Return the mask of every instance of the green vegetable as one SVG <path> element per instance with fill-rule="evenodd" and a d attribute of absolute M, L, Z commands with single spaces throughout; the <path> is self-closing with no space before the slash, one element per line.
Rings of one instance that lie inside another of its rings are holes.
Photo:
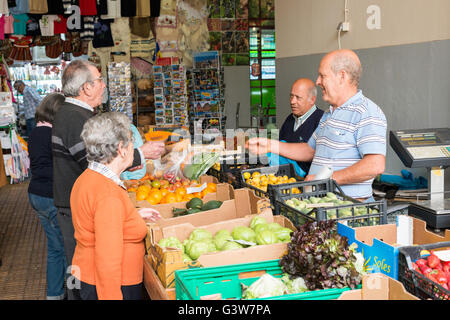
<path fill-rule="evenodd" d="M 288 293 L 291 294 L 300 293 L 308 291 L 308 289 L 304 280 L 302 277 L 298 277 L 293 279 L 293 280 L 286 274 L 285 273 L 281 279 L 286 286 L 287 288 Z"/>
<path fill-rule="evenodd" d="M 187 209 L 179 208 L 173 208 L 172 210 L 174 218 L 175 217 L 182 216 L 187 214 Z"/>
<path fill-rule="evenodd" d="M 205 229 L 200 228 L 196 228 L 198 229 L 193 230 L 189 237 L 189 240 L 199 241 L 200 240 L 210 240 L 212 239 L 212 235 L 211 232 Z"/>
<path fill-rule="evenodd" d="M 238 226 L 233 229 L 232 234 L 233 239 L 238 240 L 242 240 L 250 242 L 255 242 L 256 235 L 255 231 L 254 231 L 248 227 L 242 226 Z"/>
<path fill-rule="evenodd" d="M 314 197 L 310 197 L 309 200 L 310 200 L 312 204 L 316 204 L 320 202 L 320 198 Z"/>
<path fill-rule="evenodd" d="M 250 224 L 250 228 L 254 230 L 257 225 L 263 224 L 267 224 L 267 220 L 266 222 L 265 218 L 259 216 L 255 216 L 251 221 Z"/>
<path fill-rule="evenodd" d="M 337 199 L 337 195 L 331 192 L 327 192 L 326 196 L 331 199 Z"/>
<path fill-rule="evenodd" d="M 189 201 L 186 204 L 186 208 L 189 209 L 194 208 L 201 209 L 203 205 L 203 201 L 199 198 L 195 197 L 196 198 L 193 198 Z"/>
<path fill-rule="evenodd" d="M 275 231 L 282 228 L 283 227 L 279 224 L 274 222 L 269 224 L 268 225 L 268 229 L 272 231 Z"/>
<path fill-rule="evenodd" d="M 183 253 L 183 261 L 184 263 L 188 263 L 192 261 L 192 259 L 185 253 Z"/>
<path fill-rule="evenodd" d="M 184 250 L 184 247 L 182 243 L 175 237 L 167 237 L 169 238 L 164 238 L 159 241 L 158 244 L 160 247 L 164 248 L 168 247 L 177 248 Z"/>
<path fill-rule="evenodd" d="M 183 171 L 183 175 L 189 179 L 196 180 L 203 174 L 219 160 L 220 154 L 218 153 L 200 153 L 202 154 L 195 155 L 192 159 L 191 163 L 184 165 Z"/>
<path fill-rule="evenodd" d="M 243 292 L 242 299 L 250 299 L 263 298 L 283 295 L 287 293 L 287 288 L 285 284 L 278 278 L 276 278 L 267 273 L 266 273 L 248 287 L 242 285 Z"/>
<path fill-rule="evenodd" d="M 210 241 L 192 241 L 187 252 L 187 253 L 192 260 L 196 260 L 203 254 L 210 252 L 211 247 L 210 245 Z"/>
<path fill-rule="evenodd" d="M 291 243 L 288 244 L 288 252 L 279 260 L 283 271 L 293 277 L 302 277 L 304 280 L 309 290 L 349 287 L 353 289 L 361 283 L 363 273 L 363 263 L 355 250 L 355 246 L 349 246 L 347 238 L 339 235 L 336 230 L 336 220 L 329 220 L 318 222 L 308 222 L 298 227 L 298 230 L 293 232 L 291 239 Z"/>
<path fill-rule="evenodd" d="M 197 208 L 189 208 L 188 210 L 187 208 L 186 214 L 191 214 L 195 213 L 202 212 L 202 210 Z"/>
<path fill-rule="evenodd" d="M 215 236 L 213 240 L 215 245 L 218 250 L 222 250 L 225 244 L 226 243 L 231 240 L 233 240 L 232 236 L 230 235 L 225 235 L 225 234 L 223 235 Z"/>
<path fill-rule="evenodd" d="M 264 224 L 258 224 L 254 227 L 254 231 L 257 233 L 258 233 L 264 230 L 268 230 L 269 229 L 269 225 L 266 223 Z"/>
<path fill-rule="evenodd" d="M 231 232 L 229 230 L 223 229 L 218 231 L 217 231 L 215 235 L 213 236 L 216 237 L 227 236 L 231 236 Z"/>
<path fill-rule="evenodd" d="M 274 231 L 274 232 L 277 237 L 279 241 L 284 242 L 289 242 L 291 237 L 292 230 L 288 228 L 283 228 L 285 227 L 278 229 Z"/>
<path fill-rule="evenodd" d="M 215 200 L 211 200 L 201 206 L 201 210 L 204 211 L 220 208 L 222 204 L 222 201 Z"/>
<path fill-rule="evenodd" d="M 256 243 L 259 245 L 264 245 L 276 243 L 278 242 L 278 238 L 274 231 L 269 230 L 265 230 L 258 233 L 257 232 L 256 239 Z"/>
<path fill-rule="evenodd" d="M 226 241 L 222 247 L 222 251 L 232 250 L 236 249 L 240 249 L 245 248 L 242 245 L 236 242 L 232 241 Z"/>

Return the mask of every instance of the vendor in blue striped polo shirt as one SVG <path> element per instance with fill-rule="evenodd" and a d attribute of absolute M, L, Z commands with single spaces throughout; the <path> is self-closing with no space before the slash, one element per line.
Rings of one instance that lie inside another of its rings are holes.
<path fill-rule="evenodd" d="M 343 49 L 327 53 L 320 62 L 316 83 L 322 90 L 322 99 L 330 104 L 330 108 L 324 113 L 317 128 L 307 143 L 287 143 L 261 138 L 250 139 L 247 144 L 250 152 L 259 154 L 267 152 L 276 153 L 287 158 L 299 161 L 312 161 L 309 173 L 304 180 L 315 180 L 315 175 L 325 166 L 331 167 L 333 171 L 332 178 L 341 186 L 344 193 L 351 197 L 364 201 L 373 201 L 372 190 L 373 179 L 379 174 L 384 172 L 385 166 L 387 122 L 383 111 L 372 101 L 363 95 L 362 91 L 358 89 L 359 82 L 362 72 L 360 60 L 354 51 Z"/>

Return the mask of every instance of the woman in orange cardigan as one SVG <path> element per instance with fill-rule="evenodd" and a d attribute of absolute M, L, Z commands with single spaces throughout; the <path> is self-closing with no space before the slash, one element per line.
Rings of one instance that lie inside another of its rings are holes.
<path fill-rule="evenodd" d="M 71 192 L 71 205 L 75 239 L 77 243 L 72 263 L 71 271 L 76 280 L 74 293 L 75 299 L 88 300 L 106 299 L 111 300 L 135 300 L 142 299 L 143 266 L 145 250 L 143 240 L 146 234 L 146 225 L 142 215 L 146 215 L 152 220 L 159 218 L 159 213 L 154 210 L 142 210 L 138 212 L 130 200 L 125 187 L 119 178 L 120 174 L 132 164 L 133 158 L 133 146 L 129 120 L 126 115 L 116 112 L 101 113 L 85 122 L 81 136 L 86 147 L 89 166 L 76 181 Z"/>

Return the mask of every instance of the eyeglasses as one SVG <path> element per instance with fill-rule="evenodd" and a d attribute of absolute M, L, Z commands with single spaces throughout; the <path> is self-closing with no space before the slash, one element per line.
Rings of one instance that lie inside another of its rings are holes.
<path fill-rule="evenodd" d="M 84 89 L 84 85 L 87 83 L 91 83 L 89 84 L 93 85 L 95 81 L 100 80 L 102 83 L 104 80 L 104 78 L 103 77 L 99 77 L 92 80 L 88 81 L 86 81 L 82 86 L 83 90 Z"/>
<path fill-rule="evenodd" d="M 103 81 L 104 81 L 104 78 L 103 77 L 99 77 L 95 79 L 94 79 L 88 82 L 94 82 L 98 80 Z"/>

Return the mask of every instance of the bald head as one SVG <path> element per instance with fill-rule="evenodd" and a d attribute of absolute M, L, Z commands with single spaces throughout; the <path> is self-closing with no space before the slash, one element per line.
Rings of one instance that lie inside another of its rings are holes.
<path fill-rule="evenodd" d="M 362 72 L 361 64 L 359 59 L 355 52 L 347 49 L 343 49 L 330 52 L 324 56 L 320 63 L 318 73 L 318 77 L 315 84 L 322 89 L 322 99 L 335 107 L 339 107 L 341 105 L 351 97 L 357 93 L 360 79 Z"/>
<path fill-rule="evenodd" d="M 347 49 L 342 49 L 340 50 L 333 51 L 324 56 L 323 61 L 327 61 L 332 71 L 337 74 L 341 71 L 345 71 L 349 75 L 349 79 L 352 84 L 358 87 L 360 78 L 362 73 L 361 63 L 358 56 L 354 51 Z"/>
<path fill-rule="evenodd" d="M 296 117 L 301 116 L 310 110 L 315 103 L 317 94 L 317 89 L 313 81 L 309 79 L 305 78 L 298 78 L 293 84 L 291 88 L 290 99 L 290 103 L 292 112 Z"/>

